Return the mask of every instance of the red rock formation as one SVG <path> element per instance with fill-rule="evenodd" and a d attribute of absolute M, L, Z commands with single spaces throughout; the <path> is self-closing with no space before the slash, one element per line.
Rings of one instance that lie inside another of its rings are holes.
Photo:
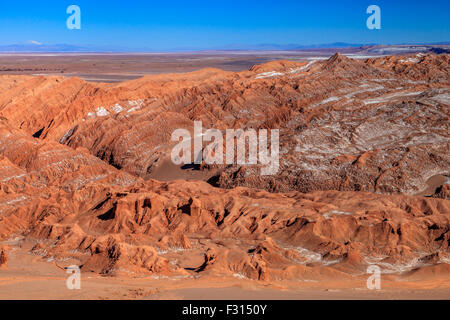
<path fill-rule="evenodd" d="M 447 184 L 438 187 L 431 198 L 409 196 L 425 189 L 428 178 L 434 175 L 449 175 L 448 133 L 449 99 L 448 56 L 388 57 L 358 61 L 337 54 L 328 60 L 309 63 L 273 62 L 238 73 L 209 69 L 187 74 L 150 76 L 119 84 L 89 84 L 79 79 L 58 77 L 0 77 L 0 241 L 16 235 L 39 240 L 31 251 L 46 258 L 79 260 L 82 269 L 105 274 L 149 274 L 178 277 L 217 274 L 261 280 L 349 277 L 375 262 L 388 272 L 405 272 L 426 264 L 447 265 L 450 240 L 450 207 Z M 193 120 L 202 120 L 205 128 L 279 128 L 282 157 L 278 175 L 265 177 L 258 176 L 258 166 L 199 166 L 198 170 L 188 170 L 172 165 L 168 159 L 172 145 L 170 135 L 175 128 L 192 129 Z M 151 177 L 170 172 L 184 179 L 202 176 L 193 181 L 158 182 Z"/>

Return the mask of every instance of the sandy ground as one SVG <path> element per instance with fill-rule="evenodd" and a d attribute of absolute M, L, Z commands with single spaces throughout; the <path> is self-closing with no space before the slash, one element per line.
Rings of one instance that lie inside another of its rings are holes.
<path fill-rule="evenodd" d="M 350 281 L 341 281 L 337 279 L 325 281 L 297 281 L 265 282 L 234 278 L 205 277 L 197 278 L 159 278 L 150 276 L 140 277 L 105 277 L 92 273 L 81 273 L 81 290 L 68 290 L 66 284 L 66 280 L 70 275 L 56 265 L 54 261 L 49 262 L 41 257 L 29 254 L 29 245 L 10 246 L 8 267 L 0 269 L 0 299 L 6 300 L 13 299 L 37 300 L 44 299 L 62 299 L 66 300 L 91 299 L 132 299 L 155 300 L 165 299 L 174 300 L 184 299 L 203 300 L 274 300 L 335 299 L 450 299 L 450 278 L 430 278 L 418 281 L 391 275 L 382 275 L 381 282 L 381 290 L 367 290 L 366 285 L 367 277 L 356 277 Z M 61 264 L 68 265 L 71 261 L 65 261 Z"/>
<path fill-rule="evenodd" d="M 196 180 L 207 181 L 212 178 L 218 174 L 218 170 L 198 170 L 195 165 L 190 165 L 180 166 L 173 164 L 170 159 L 165 159 L 160 165 L 150 172 L 147 178 L 154 179 L 161 181 L 188 180 L 187 181 L 193 180 L 194 181 Z"/>
<path fill-rule="evenodd" d="M 435 193 L 437 188 L 441 187 L 449 178 L 443 175 L 435 175 L 428 179 L 426 183 L 428 187 L 424 190 L 416 195 L 417 196 L 431 196 Z"/>

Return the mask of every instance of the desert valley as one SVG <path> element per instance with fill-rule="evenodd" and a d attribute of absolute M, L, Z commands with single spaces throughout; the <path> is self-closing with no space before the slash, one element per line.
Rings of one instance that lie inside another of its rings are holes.
<path fill-rule="evenodd" d="M 197 57 L 192 66 L 178 56 L 156 68 L 158 61 L 139 58 L 129 65 L 119 56 L 110 59 L 78 57 L 49 66 L 43 57 L 1 57 L 0 86 L 0 298 L 175 299 L 235 298 L 278 299 L 321 298 L 450 298 L 450 55 L 425 52 L 369 56 L 324 52 L 313 57 L 287 55 L 281 57 L 234 54 L 226 57 Z M 261 165 L 213 164 L 175 165 L 169 156 L 176 142 L 171 140 L 172 131 L 181 128 L 192 131 L 197 120 L 207 129 L 279 130 L 279 169 L 274 175 L 261 175 Z M 81 266 L 83 291 L 66 290 L 67 266 Z M 382 290 L 370 291 L 366 286 L 370 264 L 381 268 Z M 17 59 L 29 59 L 36 68 L 18 67 Z M 94 63 L 108 64 L 119 58 L 112 66 L 95 69 Z M 156 71 L 151 75 L 143 66 Z"/>

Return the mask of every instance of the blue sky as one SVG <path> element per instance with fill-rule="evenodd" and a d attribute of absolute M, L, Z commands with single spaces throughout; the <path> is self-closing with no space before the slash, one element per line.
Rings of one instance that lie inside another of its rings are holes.
<path fill-rule="evenodd" d="M 305 45 L 337 42 L 393 44 L 406 43 L 425 43 L 450 41 L 450 0 L 425 1 L 407 0 L 334 1 L 240 0 L 178 1 L 128 0 L 124 1 L 114 0 L 71 0 L 1 1 L 0 3 L 0 45 L 23 43 L 34 41 L 45 44 L 61 44 L 108 46 L 119 46 L 133 50 L 145 48 L 153 50 L 168 50 L 181 48 L 204 49 L 233 45 L 280 44 L 296 44 Z M 66 8 L 73 3 L 82 9 L 82 30 L 67 30 L 66 25 L 67 15 Z M 367 16 L 366 9 L 371 3 L 381 7 L 382 30 L 367 30 L 366 25 Z"/>

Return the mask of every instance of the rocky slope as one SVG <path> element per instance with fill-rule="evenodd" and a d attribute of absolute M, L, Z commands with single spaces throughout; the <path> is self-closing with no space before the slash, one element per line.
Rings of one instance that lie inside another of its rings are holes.
<path fill-rule="evenodd" d="M 77 78 L 48 77 L 23 77 L 5 76 L 2 81 L 3 90 L 0 96 L 0 114 L 12 125 L 42 140 L 59 142 L 75 148 L 84 147 L 92 154 L 118 168 L 145 179 L 153 178 L 164 179 L 167 171 L 176 170 L 179 177 L 209 180 L 221 187 L 249 186 L 274 191 L 350 190 L 389 193 L 418 194 L 428 187 L 427 180 L 437 175 L 447 176 L 450 160 L 448 156 L 449 56 L 420 55 L 409 57 L 385 57 L 360 61 L 337 54 L 328 60 L 305 63 L 277 61 L 254 67 L 249 71 L 234 73 L 211 69 L 185 74 L 149 76 L 136 80 L 114 85 L 87 83 Z M 280 129 L 281 160 L 279 174 L 269 177 L 259 177 L 257 168 L 250 166 L 221 166 L 213 170 L 201 165 L 202 173 L 168 167 L 169 155 L 174 143 L 170 141 L 171 132 L 180 127 L 192 131 L 194 120 L 202 120 L 204 128 Z"/>

